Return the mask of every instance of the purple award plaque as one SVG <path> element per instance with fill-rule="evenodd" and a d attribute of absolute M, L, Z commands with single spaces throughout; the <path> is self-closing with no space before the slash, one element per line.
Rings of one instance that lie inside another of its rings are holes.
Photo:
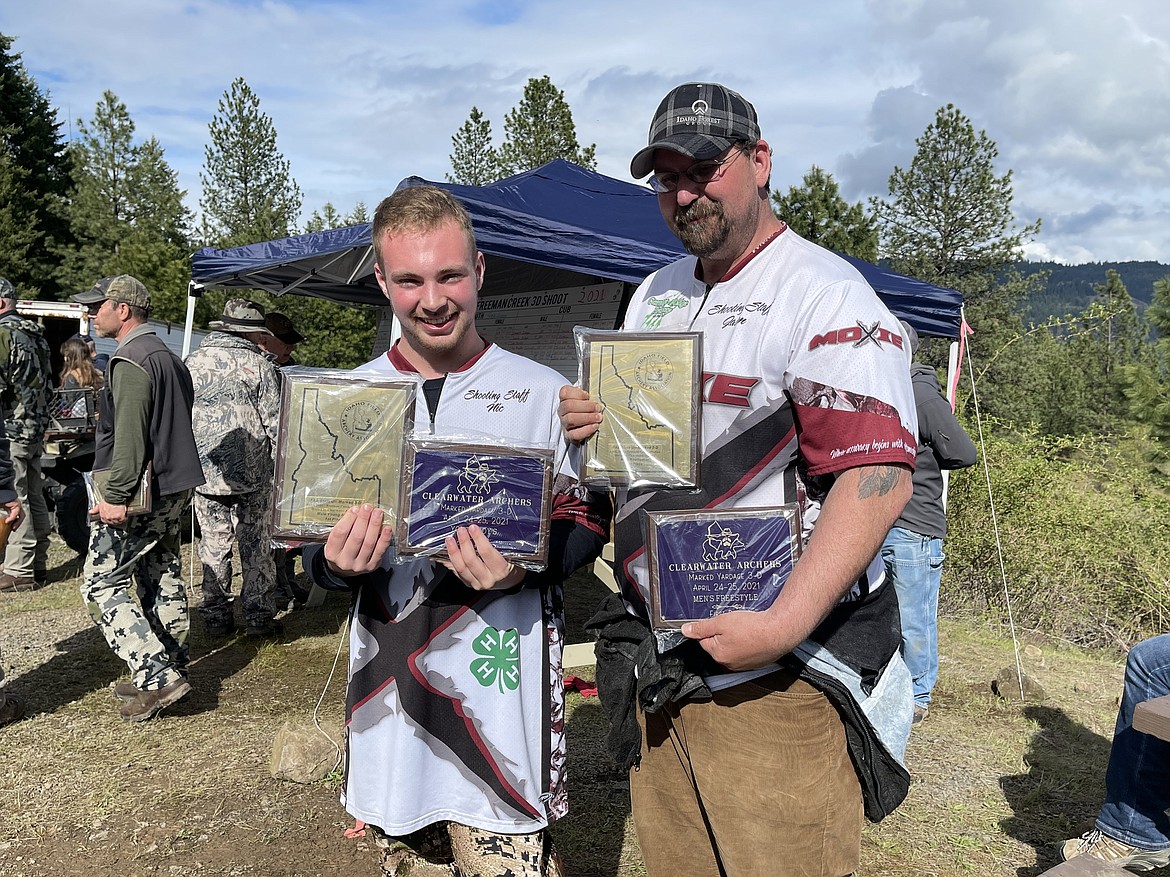
<path fill-rule="evenodd" d="M 543 569 L 547 558 L 553 452 L 549 450 L 480 445 L 429 439 L 410 439 L 406 442 L 398 533 L 398 554 L 447 556 L 444 541 L 460 527 L 478 525 L 495 548 L 508 559 L 529 569 Z"/>
<path fill-rule="evenodd" d="M 764 610 L 770 606 L 785 584 L 801 551 L 799 514 L 795 504 L 776 507 L 726 510 L 674 511 L 647 513 L 648 537 L 647 541 L 652 623 L 658 629 L 680 628 L 684 622 L 704 619 L 732 610 Z"/>

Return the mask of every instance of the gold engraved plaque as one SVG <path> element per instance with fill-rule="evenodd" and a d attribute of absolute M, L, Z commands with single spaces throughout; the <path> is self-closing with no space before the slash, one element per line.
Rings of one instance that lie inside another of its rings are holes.
<path fill-rule="evenodd" d="M 404 439 L 412 428 L 417 382 L 365 376 L 342 370 L 295 368 L 282 371 L 282 395 L 277 447 L 274 504 L 274 537 L 323 542 L 334 524 L 350 507 L 366 503 L 384 510 L 391 525 L 397 513 Z"/>
<path fill-rule="evenodd" d="M 597 433 L 587 443 L 581 482 L 591 486 L 652 486 L 691 487 L 698 486 L 702 333 L 628 333 L 579 329 L 575 330 L 581 355 L 581 386 L 603 406 L 604 418 Z"/>

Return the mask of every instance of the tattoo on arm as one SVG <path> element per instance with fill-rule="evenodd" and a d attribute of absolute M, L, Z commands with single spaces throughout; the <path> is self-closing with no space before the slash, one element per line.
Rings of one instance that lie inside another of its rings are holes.
<path fill-rule="evenodd" d="M 864 468 L 860 473 L 858 492 L 859 498 L 866 499 L 875 496 L 884 496 L 898 485 L 902 468 L 895 466 L 873 466 Z"/>

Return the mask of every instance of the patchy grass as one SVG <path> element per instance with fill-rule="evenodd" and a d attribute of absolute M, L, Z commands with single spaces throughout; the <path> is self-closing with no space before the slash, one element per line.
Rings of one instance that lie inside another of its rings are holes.
<path fill-rule="evenodd" d="M 33 716 L 0 731 L 0 788 L 6 792 L 0 811 L 0 874 L 22 877 L 37 875 L 320 875 L 376 873 L 376 857 L 369 839 L 347 840 L 341 832 L 354 824 L 337 803 L 339 774 L 309 787 L 275 781 L 267 773 L 273 735 L 283 722 L 309 723 L 338 650 L 349 604 L 333 594 L 321 608 L 291 613 L 282 642 L 257 645 L 241 637 L 212 643 L 193 622 L 194 694 L 149 724 L 122 724 L 108 686 L 125 675 L 81 606 L 76 574 L 64 573 L 54 585 L 35 593 L 0 595 L 0 647 L 15 690 L 28 697 Z M 1103 776 L 1121 682 L 1122 660 L 1116 653 L 1087 653 L 1030 633 L 1022 644 L 1024 668 L 1047 692 L 1043 702 L 1024 704 L 994 696 L 988 683 L 1001 668 L 1015 665 L 1011 643 L 996 629 L 945 619 L 941 626 L 942 673 L 931 715 L 914 733 L 907 759 L 915 780 L 906 803 L 880 825 L 867 826 L 863 838 L 862 875 L 1006 875 L 1034 877 L 1055 863 L 1056 843 L 1087 828 L 1103 796 Z M 628 784 L 605 752 L 606 716 L 597 700 L 569 696 L 571 815 L 554 828 L 570 877 L 633 877 L 644 873 L 629 815 Z M 581 623 L 604 590 L 580 575 L 569 587 L 570 640 L 579 640 Z M 321 723 L 336 740 L 343 720 L 343 668 L 328 689 L 321 708 Z M 54 569 L 68 570 L 67 556 Z"/>

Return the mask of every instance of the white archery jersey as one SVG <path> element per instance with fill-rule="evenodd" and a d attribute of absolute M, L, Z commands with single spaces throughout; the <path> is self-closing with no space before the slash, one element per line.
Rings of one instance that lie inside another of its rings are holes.
<path fill-rule="evenodd" d="M 524 588 L 509 593 L 444 591 L 455 577 L 427 558 L 398 561 L 391 549 L 382 565 L 394 571 L 386 587 L 362 586 L 352 623 L 348 736 L 349 767 L 342 799 L 349 813 L 394 835 L 406 834 L 443 819 L 505 834 L 537 831 L 565 813 L 563 689 L 560 682 L 563 623 L 553 603 L 560 604 L 559 589 Z M 564 438 L 556 412 L 563 376 L 544 366 L 491 345 L 479 356 L 445 378 L 433 423 L 422 392 L 418 393 L 414 432 L 556 449 L 560 472 L 576 479 L 578 456 Z M 406 362 L 395 349 L 355 371 L 395 378 L 408 375 Z"/>

